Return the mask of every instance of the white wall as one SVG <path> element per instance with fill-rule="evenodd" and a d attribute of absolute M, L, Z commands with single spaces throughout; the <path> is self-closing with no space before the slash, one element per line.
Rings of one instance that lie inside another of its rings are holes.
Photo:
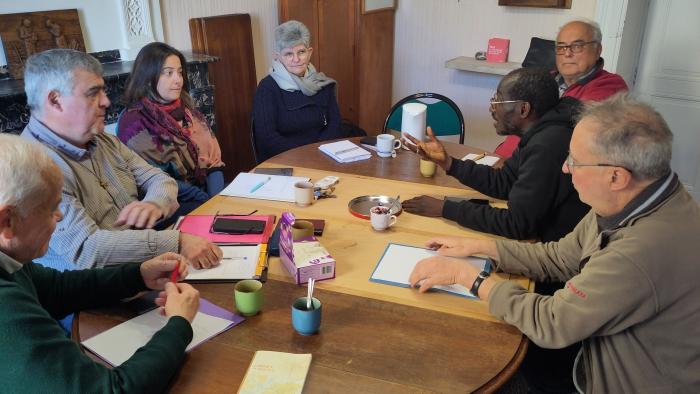
<path fill-rule="evenodd" d="M 124 0 L 0 0 L 0 14 L 69 9 L 77 9 L 79 16 L 87 52 L 94 52 L 118 49 L 122 50 L 122 58 L 127 60 L 136 56 L 129 57 L 128 53 L 137 53 L 139 48 L 135 48 L 135 52 L 125 52 L 129 47 L 128 39 L 124 19 Z M 151 22 L 154 37 L 162 39 L 162 31 L 159 18 L 153 18 Z M 142 0 L 149 4 L 152 11 L 157 15 L 158 9 L 158 0 Z M 0 65 L 7 64 L 4 53 L 0 50 Z"/>
<path fill-rule="evenodd" d="M 273 31 L 278 22 L 277 0 L 161 0 L 161 10 L 165 40 L 169 44 L 181 50 L 191 50 L 191 45 L 189 29 L 189 19 L 193 18 L 240 13 L 247 13 L 251 15 L 251 19 L 256 71 L 258 81 L 267 75 L 272 61 L 273 43 Z"/>
<path fill-rule="evenodd" d="M 430 91 L 448 96 L 460 106 L 466 122 L 466 144 L 489 150 L 493 150 L 502 137 L 496 136 L 488 109 L 488 102 L 501 77 L 444 68 L 445 61 L 460 56 L 474 56 L 476 51 L 484 50 L 490 37 L 510 38 L 509 61 L 521 62 L 526 54 L 532 36 L 555 39 L 558 28 L 569 20 L 582 17 L 594 20 L 596 0 L 573 0 L 571 10 L 558 10 L 538 8 L 503 7 L 497 5 L 497 0 L 399 0 L 396 18 L 393 93 L 394 102 L 410 94 L 422 91 Z"/>

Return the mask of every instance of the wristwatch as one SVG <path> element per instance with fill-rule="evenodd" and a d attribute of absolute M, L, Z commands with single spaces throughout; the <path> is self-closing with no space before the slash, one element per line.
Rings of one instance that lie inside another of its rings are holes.
<path fill-rule="evenodd" d="M 477 297 L 479 297 L 478 292 L 480 286 L 485 279 L 490 276 L 490 272 L 486 271 L 481 271 L 476 278 L 473 283 L 470 290 L 471 294 Z"/>

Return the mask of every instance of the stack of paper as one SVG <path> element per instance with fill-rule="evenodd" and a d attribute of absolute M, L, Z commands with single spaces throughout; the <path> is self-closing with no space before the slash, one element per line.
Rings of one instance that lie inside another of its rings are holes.
<path fill-rule="evenodd" d="M 357 145 L 347 140 L 342 141 L 320 145 L 319 149 L 324 153 L 341 163 L 346 163 L 368 159 L 372 156 L 369 152 Z"/>
<path fill-rule="evenodd" d="M 302 181 L 309 181 L 309 177 L 302 177 L 271 175 L 240 172 L 236 177 L 226 188 L 219 193 L 221 196 L 228 196 L 256 199 L 295 202 L 294 187 L 294 183 Z"/>
<path fill-rule="evenodd" d="M 392 243 L 389 243 L 370 278 L 370 281 L 403 287 L 410 287 L 409 277 L 412 271 L 415 266 L 420 260 L 437 255 L 435 251 L 423 248 Z M 469 298 L 475 298 L 466 287 L 458 284 L 446 285 L 434 286 L 433 289 Z M 491 262 L 487 259 L 476 257 L 468 257 L 466 258 L 449 258 L 468 264 L 472 264 L 480 270 L 491 271 Z"/>
<path fill-rule="evenodd" d="M 471 153 L 466 155 L 462 159 L 462 161 L 467 160 L 472 160 L 479 164 L 485 165 L 492 166 L 501 159 L 495 156 L 490 156 L 483 154 L 477 154 Z"/>
<path fill-rule="evenodd" d="M 256 351 L 252 361 L 247 371 L 243 381 L 238 391 L 239 394 L 256 393 L 302 393 L 302 391 L 312 358 L 312 354 L 297 354 L 268 351 Z"/>
<path fill-rule="evenodd" d="M 113 366 L 118 366 L 131 357 L 137 350 L 145 345 L 157 331 L 164 327 L 169 318 L 161 315 L 159 308 L 146 313 L 120 324 L 89 339 L 81 342 L 85 347 Z M 200 299 L 200 308 L 192 323 L 193 338 L 186 350 L 189 351 L 214 336 L 242 322 L 244 318 L 211 303 L 204 299 Z"/>

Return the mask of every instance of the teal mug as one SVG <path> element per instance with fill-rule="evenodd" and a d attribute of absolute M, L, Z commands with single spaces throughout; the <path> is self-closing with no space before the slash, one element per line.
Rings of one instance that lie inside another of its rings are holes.
<path fill-rule="evenodd" d="M 302 335 L 312 335 L 318 332 L 321 322 L 321 318 L 322 306 L 320 301 L 316 298 L 312 296 L 312 308 L 307 310 L 307 296 L 296 299 L 292 306 L 292 324 L 295 330 Z"/>

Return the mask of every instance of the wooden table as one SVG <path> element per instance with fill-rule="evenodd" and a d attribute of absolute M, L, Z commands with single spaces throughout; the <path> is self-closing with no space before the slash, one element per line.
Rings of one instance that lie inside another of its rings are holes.
<path fill-rule="evenodd" d="M 280 215 L 284 210 L 292 211 L 298 218 L 322 218 L 326 220 L 326 228 L 320 240 L 337 260 L 336 279 L 317 283 L 317 296 L 323 303 L 323 320 L 320 334 L 309 337 L 301 337 L 291 328 L 290 305 L 295 298 L 305 295 L 306 288 L 294 285 L 278 258 L 270 258 L 269 279 L 264 286 L 266 301 L 263 312 L 206 343 L 190 353 L 173 386 L 172 392 L 231 392 L 237 389 L 256 350 L 267 350 L 314 354 L 304 392 L 462 392 L 477 391 L 492 392 L 511 376 L 524 357 L 527 341 L 517 329 L 493 318 L 488 312 L 486 303 L 439 293 L 420 294 L 415 290 L 369 282 L 368 278 L 388 242 L 421 245 L 430 237 L 443 234 L 494 237 L 468 230 L 441 218 L 427 218 L 404 213 L 389 231 L 375 233 L 368 221 L 351 216 L 347 210 L 347 202 L 356 196 L 370 194 L 401 195 L 402 200 L 421 194 L 477 196 L 475 192 L 465 188 L 439 170 L 435 178 L 425 179 L 418 173 L 418 159 L 411 152 L 400 152 L 397 158 L 382 159 L 375 155 L 368 161 L 340 164 L 318 151 L 316 143 L 284 153 L 262 163 L 263 167 L 294 166 L 294 176 L 309 176 L 313 181 L 330 174 L 342 178 L 336 189 L 337 198 L 321 199 L 305 209 L 283 202 L 216 197 L 198 209 L 195 213 L 242 212 L 258 209 L 259 213 Z M 76 337 L 86 339 L 128 318 L 124 310 L 101 310 L 80 314 L 76 326 L 80 331 Z M 198 284 L 202 297 L 233 311 L 233 284 Z M 479 151 L 456 144 L 448 144 L 448 151 L 456 157 Z M 502 278 L 516 281 L 528 289 L 531 285 L 528 279 L 497 274 Z"/>

